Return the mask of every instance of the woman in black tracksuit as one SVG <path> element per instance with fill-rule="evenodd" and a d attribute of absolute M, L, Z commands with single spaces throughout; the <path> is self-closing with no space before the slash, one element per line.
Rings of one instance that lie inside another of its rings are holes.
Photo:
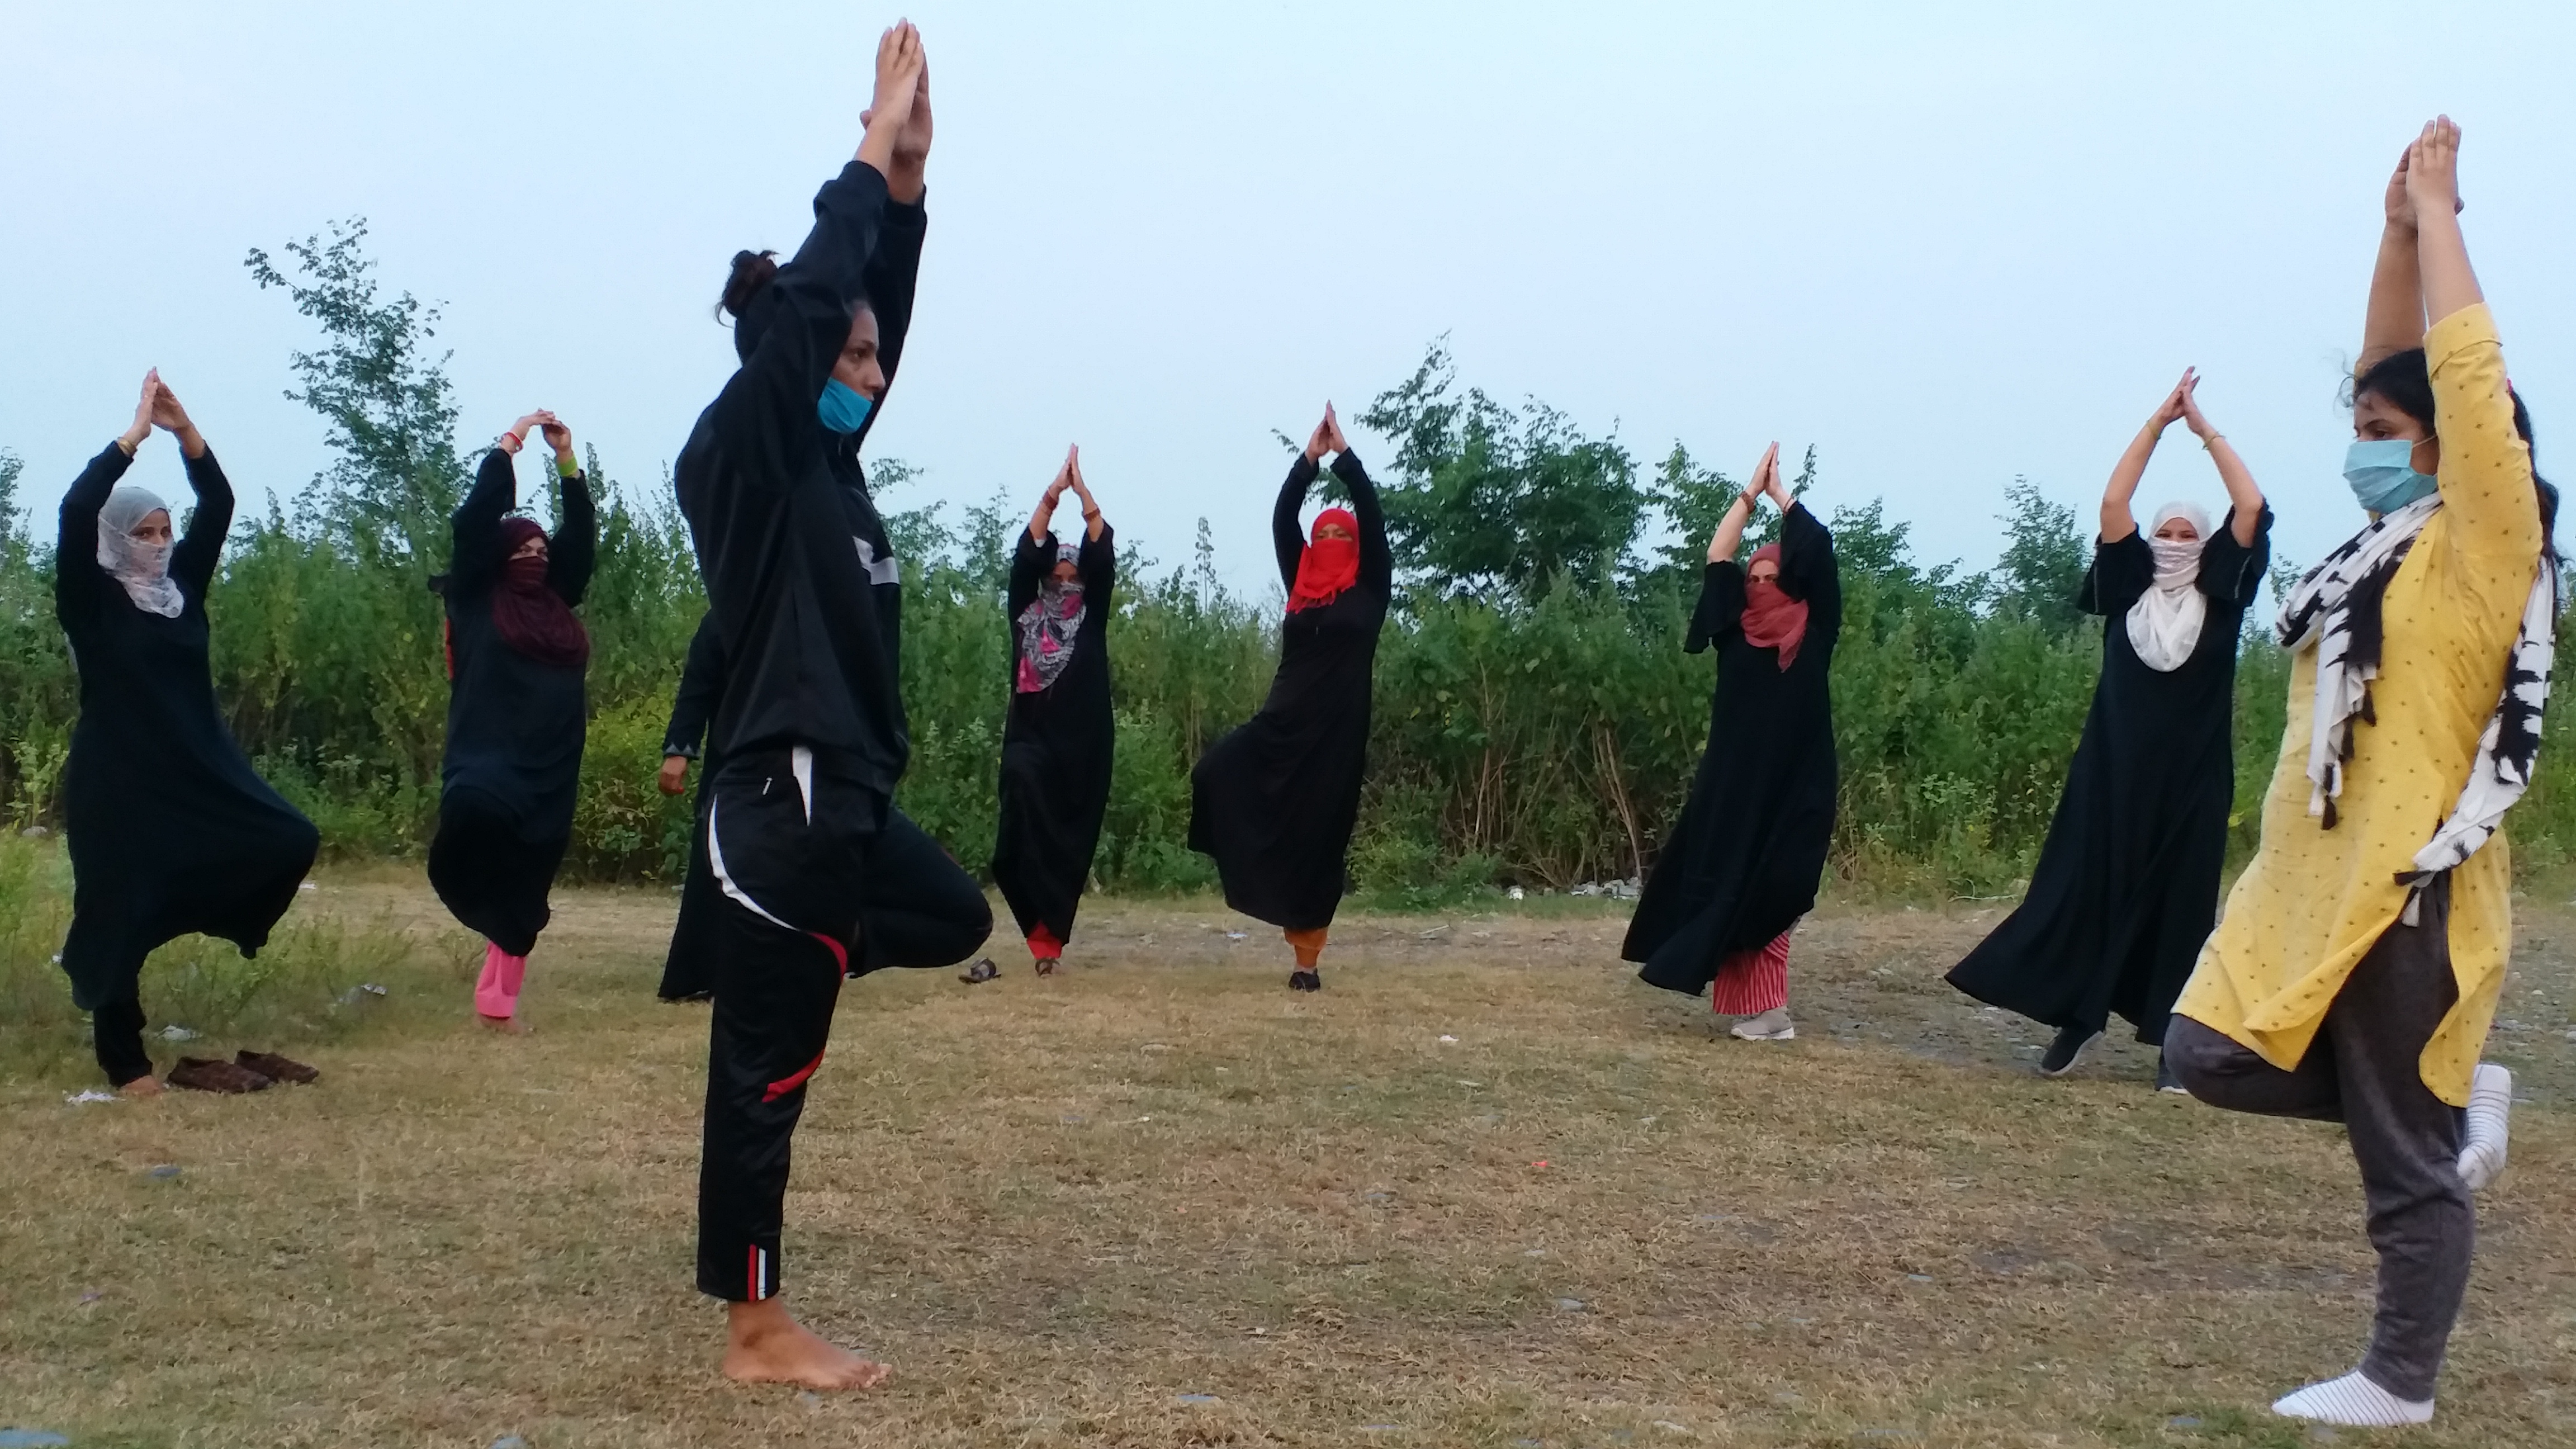
<path fill-rule="evenodd" d="M 879 51 L 876 98 L 858 156 L 816 195 L 814 229 L 785 266 L 741 252 L 725 294 L 742 365 L 698 421 L 674 468 L 677 497 L 693 535 L 725 674 L 708 741 L 723 763 L 706 785 L 708 862 L 725 902 L 713 929 L 714 997 L 701 1180 L 698 1287 L 730 1304 L 728 1376 L 840 1389 L 873 1386 L 886 1370 L 806 1332 L 778 1306 L 780 1229 L 791 1139 L 844 976 L 888 966 L 945 966 L 970 956 L 990 932 L 991 916 L 978 885 L 891 803 L 909 751 L 898 673 L 900 575 L 858 459 L 862 433 L 902 356 L 924 226 L 922 168 L 931 138 L 918 35 L 907 23 L 888 31 Z"/>

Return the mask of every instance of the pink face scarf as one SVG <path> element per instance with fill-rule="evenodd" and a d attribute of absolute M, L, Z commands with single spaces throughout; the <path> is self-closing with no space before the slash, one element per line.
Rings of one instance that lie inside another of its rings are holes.
<path fill-rule="evenodd" d="M 1749 563 L 1742 627 L 1748 644 L 1778 649 L 1779 668 L 1785 672 L 1793 664 L 1808 626 L 1809 604 L 1789 597 L 1775 579 L 1757 580 L 1750 578 L 1750 565 L 1769 559 L 1777 567 L 1781 547 L 1769 543 L 1755 550 Z"/>

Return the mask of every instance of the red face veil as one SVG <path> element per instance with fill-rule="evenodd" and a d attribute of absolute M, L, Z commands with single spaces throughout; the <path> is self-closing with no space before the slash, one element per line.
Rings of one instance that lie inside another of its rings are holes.
<path fill-rule="evenodd" d="M 1808 625 L 1809 605 L 1788 595 L 1775 578 L 1756 581 L 1749 576 L 1752 565 L 1768 560 L 1777 568 L 1782 553 L 1778 544 L 1765 544 L 1754 552 L 1747 567 L 1746 603 L 1741 625 L 1747 642 L 1759 647 L 1777 648 L 1780 669 L 1786 671 L 1794 662 Z"/>
<path fill-rule="evenodd" d="M 1337 507 L 1324 509 L 1315 519 L 1309 542 L 1302 554 L 1286 608 L 1291 613 L 1329 603 L 1356 582 L 1359 562 L 1358 525 L 1354 514 L 1348 509 Z M 1327 523 L 1338 524 L 1349 536 L 1338 539 L 1317 536 Z"/>

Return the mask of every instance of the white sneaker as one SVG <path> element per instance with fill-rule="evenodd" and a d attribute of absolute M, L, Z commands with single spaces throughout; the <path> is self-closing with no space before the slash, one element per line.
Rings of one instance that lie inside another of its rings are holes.
<path fill-rule="evenodd" d="M 2335 1380 L 2310 1385 L 2283 1397 L 2271 1406 L 2272 1413 L 2283 1417 L 2354 1428 L 2389 1428 L 2428 1423 L 2434 1415 L 2434 1400 L 2412 1401 L 2401 1399 L 2355 1371 Z"/>
<path fill-rule="evenodd" d="M 2458 1171 L 2471 1192 L 2483 1191 L 2501 1176 L 2507 1161 L 2509 1117 L 2513 1100 L 2513 1073 L 2495 1063 L 2481 1063 L 2474 1071 L 2470 1099 L 2465 1116 L 2465 1144 L 2458 1158 Z"/>
<path fill-rule="evenodd" d="M 1796 1032 L 1790 1016 L 1785 1007 L 1778 1007 L 1738 1021 L 1729 1030 L 1734 1037 L 1750 1041 L 1783 1041 L 1795 1039 Z"/>

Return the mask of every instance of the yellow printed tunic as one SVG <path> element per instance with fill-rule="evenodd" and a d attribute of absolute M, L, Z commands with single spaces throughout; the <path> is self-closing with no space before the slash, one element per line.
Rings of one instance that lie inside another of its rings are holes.
<path fill-rule="evenodd" d="M 2309 812 L 2311 784 L 2306 774 L 2317 652 L 2308 648 L 2293 661 L 2286 734 L 2263 811 L 2260 849 L 2230 894 L 2222 922 L 2205 946 L 2175 1010 L 2232 1038 L 2283 1070 L 2299 1064 L 2348 974 L 2402 912 L 2406 891 L 2395 879 L 2448 816 L 2468 778 L 2483 729 L 2499 703 L 2509 657 L 2539 561 L 2541 538 L 2529 451 L 2515 432 L 2503 358 L 2491 316 L 2482 304 L 2444 317 L 2425 336 L 2441 444 L 2438 484 L 2443 505 L 2427 523 L 2384 593 L 2381 668 L 2370 692 L 2377 723 L 2352 722 L 2353 748 L 2331 831 Z M 2500 991 L 2510 944 L 2509 854 L 2502 830 L 2452 873 L 2448 935 L 2458 997 L 2419 1058 L 2422 1081 L 2444 1101 L 2463 1107 Z"/>

